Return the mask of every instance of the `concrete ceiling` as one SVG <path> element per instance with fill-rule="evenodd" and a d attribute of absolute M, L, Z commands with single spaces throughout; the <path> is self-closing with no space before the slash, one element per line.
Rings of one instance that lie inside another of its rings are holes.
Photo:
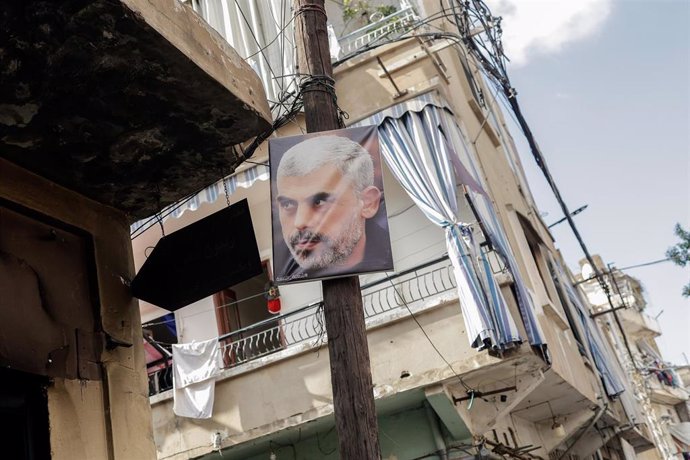
<path fill-rule="evenodd" d="M 6 0 L 0 3 L 0 156 L 58 184 L 127 213 L 132 221 L 145 217 L 228 174 L 243 160 L 230 148 L 270 127 L 270 113 L 259 78 L 231 47 L 186 6 L 175 0 Z"/>

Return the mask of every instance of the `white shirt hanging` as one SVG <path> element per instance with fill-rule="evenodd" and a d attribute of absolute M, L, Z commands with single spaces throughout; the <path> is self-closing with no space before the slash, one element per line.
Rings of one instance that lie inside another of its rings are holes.
<path fill-rule="evenodd" d="M 206 341 L 172 345 L 173 363 L 173 391 L 174 401 L 173 410 L 176 415 L 193 418 L 211 418 L 214 400 L 215 378 L 221 371 L 221 356 L 218 338 Z"/>

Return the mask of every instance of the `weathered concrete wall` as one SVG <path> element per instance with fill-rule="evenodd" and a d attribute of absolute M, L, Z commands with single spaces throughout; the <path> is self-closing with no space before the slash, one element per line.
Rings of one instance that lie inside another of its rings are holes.
<path fill-rule="evenodd" d="M 122 281 L 133 278 L 133 262 L 130 248 L 128 223 L 123 213 L 108 208 L 58 186 L 0 159 L 0 198 L 84 231 L 93 238 L 96 283 L 103 329 L 113 342 L 127 345 L 104 350 L 98 358 L 104 375 L 103 380 L 72 380 L 56 379 L 48 394 L 51 446 L 54 459 L 155 459 L 152 437 L 150 409 L 148 403 L 144 356 L 141 341 L 140 322 L 137 304 Z"/>

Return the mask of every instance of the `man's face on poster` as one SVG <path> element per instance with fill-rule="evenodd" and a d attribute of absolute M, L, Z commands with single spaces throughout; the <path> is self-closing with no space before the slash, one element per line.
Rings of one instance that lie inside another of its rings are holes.
<path fill-rule="evenodd" d="M 374 186 L 367 187 L 361 191 L 357 191 L 354 182 L 342 174 L 333 164 L 326 164 L 302 176 L 277 176 L 277 204 L 283 237 L 294 259 L 303 269 L 316 270 L 336 265 L 344 269 L 354 266 L 363 259 L 366 239 L 365 230 L 365 221 L 375 215 L 379 207 L 380 191 Z"/>

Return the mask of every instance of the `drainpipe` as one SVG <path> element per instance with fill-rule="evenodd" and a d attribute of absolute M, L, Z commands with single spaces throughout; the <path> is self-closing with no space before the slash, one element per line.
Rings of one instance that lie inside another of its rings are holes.
<path fill-rule="evenodd" d="M 608 401 L 604 405 L 599 408 L 598 412 L 594 415 L 592 419 L 585 429 L 581 431 L 575 439 L 573 443 L 559 456 L 557 460 L 563 459 L 568 453 L 584 436 L 599 420 L 604 413 L 608 407 Z"/>
<path fill-rule="evenodd" d="M 440 427 L 436 415 L 431 407 L 427 401 L 424 405 L 425 407 L 426 415 L 430 426 L 438 454 L 441 460 L 448 460 L 448 456 L 447 447 L 442 435 Z"/>

